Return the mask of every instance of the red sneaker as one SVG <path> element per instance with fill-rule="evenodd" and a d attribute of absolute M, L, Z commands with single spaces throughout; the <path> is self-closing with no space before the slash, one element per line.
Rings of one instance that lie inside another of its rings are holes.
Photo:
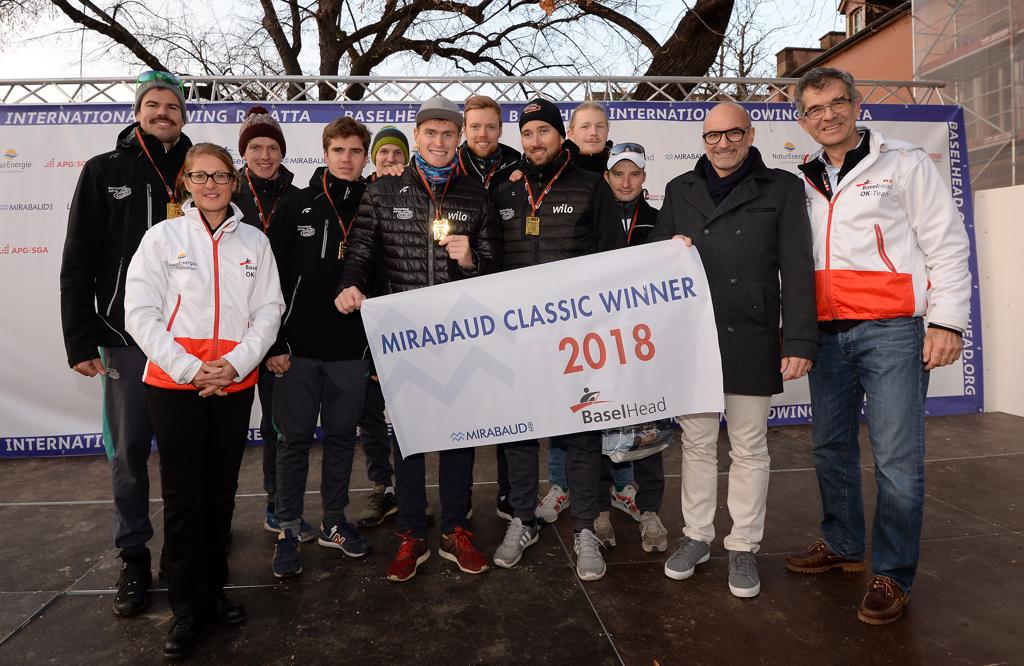
<path fill-rule="evenodd" d="M 408 531 L 397 535 L 401 538 L 401 543 L 397 554 L 390 564 L 387 571 L 387 578 L 392 581 L 401 582 L 411 579 L 415 575 L 419 565 L 426 561 L 430 555 L 426 540 L 413 537 Z"/>
<path fill-rule="evenodd" d="M 442 542 L 438 552 L 441 557 L 456 563 L 461 571 L 470 574 L 479 574 L 489 569 L 488 561 L 475 547 L 472 541 L 473 534 L 459 525 L 450 533 L 442 535 Z"/>

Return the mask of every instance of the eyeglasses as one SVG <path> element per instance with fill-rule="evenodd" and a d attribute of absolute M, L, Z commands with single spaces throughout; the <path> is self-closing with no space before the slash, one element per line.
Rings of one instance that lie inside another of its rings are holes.
<path fill-rule="evenodd" d="M 183 84 L 178 78 L 167 72 L 150 70 L 140 74 L 136 80 L 136 83 L 145 83 L 157 80 L 176 86 L 184 92 Z"/>
<path fill-rule="evenodd" d="M 724 135 L 730 143 L 736 143 L 742 140 L 745 135 L 751 128 L 746 128 L 734 128 L 723 131 L 709 131 L 702 134 L 702 138 L 705 143 L 709 145 L 714 145 L 719 143 Z"/>
<path fill-rule="evenodd" d="M 832 101 L 831 103 L 817 106 L 805 110 L 802 115 L 812 119 L 820 119 L 824 114 L 826 109 L 830 109 L 834 114 L 843 114 L 851 108 L 852 103 L 852 99 L 848 97 L 843 97 Z"/>
<path fill-rule="evenodd" d="M 615 156 L 620 154 L 629 152 L 644 155 L 646 152 L 644 147 L 637 143 L 626 142 L 628 143 L 620 143 L 613 146 L 610 150 L 609 156 Z"/>
<path fill-rule="evenodd" d="M 199 171 L 192 171 L 185 174 L 193 184 L 201 185 L 206 183 L 209 179 L 213 179 L 214 183 L 222 185 L 231 183 L 237 177 L 233 173 L 226 171 L 219 171 L 214 173 L 210 173 Z"/>

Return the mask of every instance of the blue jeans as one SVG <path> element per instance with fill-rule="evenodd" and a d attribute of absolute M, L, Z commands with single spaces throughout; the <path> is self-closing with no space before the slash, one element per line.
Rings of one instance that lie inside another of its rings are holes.
<path fill-rule="evenodd" d="M 558 485 L 564 490 L 568 490 L 568 481 L 566 467 L 566 449 L 550 444 L 548 451 L 549 484 Z M 611 463 L 614 483 L 622 486 L 634 482 L 634 476 L 631 463 L 627 461 L 620 463 Z"/>
<path fill-rule="evenodd" d="M 872 573 L 890 577 L 905 591 L 911 590 L 919 558 L 924 492 L 924 405 L 929 377 L 921 361 L 925 328 L 921 318 L 899 318 L 866 322 L 838 334 L 822 333 L 817 361 L 809 376 L 813 416 L 814 460 L 823 507 L 822 535 L 832 551 L 849 559 L 864 559 L 865 533 L 858 434 L 860 409 L 866 394 L 866 414 L 875 467 L 877 499 L 872 538 Z"/>

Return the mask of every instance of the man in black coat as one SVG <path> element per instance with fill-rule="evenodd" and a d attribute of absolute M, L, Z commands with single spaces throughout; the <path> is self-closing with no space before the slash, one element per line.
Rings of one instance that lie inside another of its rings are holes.
<path fill-rule="evenodd" d="M 520 166 L 524 178 L 499 184 L 492 194 L 502 225 L 503 249 L 503 268 L 507 270 L 590 254 L 598 249 L 599 228 L 606 224 L 618 224 L 617 214 L 601 204 L 613 200 L 607 184 L 600 175 L 577 168 L 568 150 L 564 147 L 565 129 L 559 110 L 549 101 L 537 98 L 526 105 L 520 118 L 520 132 L 525 154 Z M 593 524 L 599 513 L 598 500 L 601 470 L 601 432 L 595 431 L 553 437 L 551 446 L 564 446 L 567 451 L 568 475 L 573 494 L 571 509 L 575 524 L 574 549 L 577 555 L 577 573 L 581 580 L 599 580 L 606 570 Z M 511 567 L 519 562 L 525 549 L 538 541 L 539 529 L 536 507 L 538 484 L 538 441 L 528 440 L 506 445 L 510 487 L 509 501 L 514 514 L 502 544 L 495 552 L 494 561 L 498 566 Z"/>
<path fill-rule="evenodd" d="M 730 554 L 729 587 L 734 596 L 755 597 L 761 590 L 754 557 L 763 534 L 770 461 L 767 445 L 767 424 L 771 395 L 783 391 L 783 381 L 805 376 L 814 360 L 818 344 L 811 236 L 803 185 L 792 173 L 766 167 L 753 144 L 755 131 L 743 106 L 729 102 L 714 106 L 705 120 L 703 137 L 705 154 L 691 171 L 670 181 L 651 241 L 680 236 L 698 248 L 709 281 L 722 356 L 726 414 L 731 450 L 728 505 L 734 527 L 723 543 Z M 708 560 L 716 505 L 718 413 L 681 416 L 679 421 L 683 431 L 682 502 L 685 535 L 676 553 L 665 563 L 666 576 L 680 580 L 691 576 L 696 565 Z"/>
<path fill-rule="evenodd" d="M 148 71 L 139 76 L 134 107 L 136 122 L 121 131 L 113 151 L 90 158 L 84 167 L 71 204 L 60 273 L 61 319 L 69 366 L 84 377 L 102 376 L 104 444 L 111 462 L 115 527 L 114 538 L 122 563 L 113 609 L 115 614 L 122 617 L 140 614 L 148 604 L 148 590 L 151 580 L 151 561 L 147 543 L 154 533 L 149 516 L 149 474 L 147 466 L 153 435 L 142 379 L 146 358 L 124 328 L 124 297 L 125 271 L 147 229 L 160 221 L 181 215 L 180 203 L 173 190 L 191 142 L 182 132 L 186 110 L 182 85 L 171 73 Z"/>
<path fill-rule="evenodd" d="M 284 197 L 299 190 L 293 183 L 294 174 L 281 164 L 286 152 L 286 142 L 279 124 L 266 108 L 256 105 L 248 110 L 240 129 L 238 149 L 245 163 L 240 172 L 240 186 L 232 198 L 243 214 L 243 222 L 257 227 L 267 234 Z M 275 372 L 260 371 L 258 381 L 258 393 L 262 414 L 260 426 L 263 449 L 262 463 L 264 488 L 268 498 L 262 527 L 276 535 L 280 531 L 276 513 L 276 462 L 278 434 L 274 426 L 272 401 Z M 303 541 L 311 541 L 315 536 L 310 525 L 303 521 L 302 534 Z"/>
<path fill-rule="evenodd" d="M 457 104 L 440 96 L 424 102 L 417 114 L 414 137 L 419 150 L 401 176 L 383 176 L 370 183 L 363 195 L 347 251 L 348 257 L 335 304 L 339 311 L 350 314 L 360 307 L 380 266 L 386 269 L 390 292 L 403 292 L 496 271 L 500 260 L 491 236 L 494 223 L 492 209 L 481 182 L 459 170 L 456 150 L 463 120 Z M 467 526 L 475 448 L 444 450 L 440 452 L 442 542 L 438 555 L 456 563 L 463 572 L 477 575 L 488 568 L 486 560 L 476 549 Z M 403 457 L 396 451 L 396 485 L 402 543 L 386 574 L 391 581 L 406 581 L 415 575 L 419 565 L 428 558 L 424 453 Z"/>

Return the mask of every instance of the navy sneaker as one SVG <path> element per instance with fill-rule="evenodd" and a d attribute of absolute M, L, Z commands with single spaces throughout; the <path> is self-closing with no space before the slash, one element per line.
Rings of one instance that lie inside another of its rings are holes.
<path fill-rule="evenodd" d="M 295 576 L 302 572 L 302 566 L 300 552 L 300 541 L 298 536 L 293 533 L 291 529 L 284 529 L 279 535 L 276 543 L 272 565 L 274 576 L 278 578 L 285 578 Z"/>
<path fill-rule="evenodd" d="M 312 541 L 316 538 L 317 534 L 313 526 L 301 518 L 299 534 L 301 543 L 307 543 Z M 274 511 L 268 508 L 265 515 L 264 530 L 278 534 L 281 530 L 279 522 Z"/>
<path fill-rule="evenodd" d="M 328 527 L 321 523 L 321 531 L 316 543 L 322 546 L 341 550 L 344 554 L 350 557 L 361 557 L 372 551 L 372 547 L 367 539 L 359 533 L 356 527 L 348 522 L 343 522 Z"/>

